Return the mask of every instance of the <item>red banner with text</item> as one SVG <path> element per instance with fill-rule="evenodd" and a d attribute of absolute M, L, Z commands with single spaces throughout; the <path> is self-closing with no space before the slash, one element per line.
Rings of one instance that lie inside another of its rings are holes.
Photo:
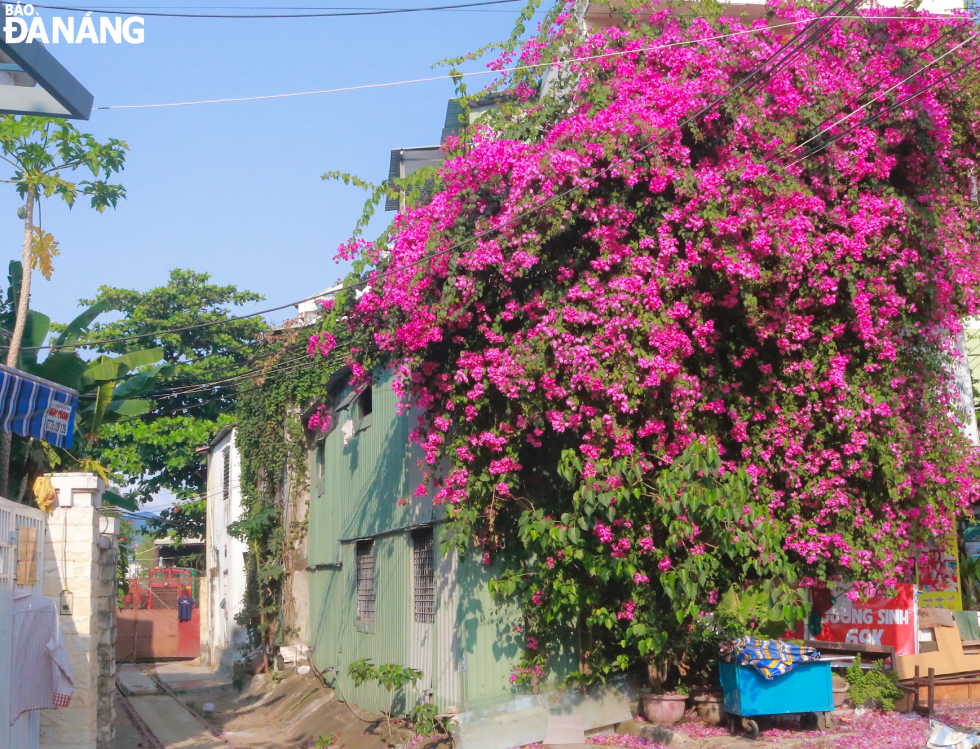
<path fill-rule="evenodd" d="M 876 596 L 866 601 L 852 601 L 847 598 L 848 585 L 838 585 L 831 588 L 811 588 L 813 609 L 821 615 L 821 629 L 819 633 L 811 632 L 811 639 L 824 641 L 872 645 L 892 646 L 896 648 L 896 655 L 910 655 L 916 653 L 915 590 L 912 584 L 897 585 L 895 595 L 890 597 Z"/>

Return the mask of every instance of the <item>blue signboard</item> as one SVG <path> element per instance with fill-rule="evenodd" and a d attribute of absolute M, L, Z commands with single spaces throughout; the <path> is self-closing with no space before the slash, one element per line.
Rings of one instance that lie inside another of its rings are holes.
<path fill-rule="evenodd" d="M 0 430 L 45 441 L 56 447 L 71 448 L 78 399 L 78 392 L 49 381 L 38 378 L 0 364 Z"/>

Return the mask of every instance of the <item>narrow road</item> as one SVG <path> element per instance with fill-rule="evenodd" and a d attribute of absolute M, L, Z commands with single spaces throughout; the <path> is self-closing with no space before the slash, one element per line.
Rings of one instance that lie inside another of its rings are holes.
<path fill-rule="evenodd" d="M 159 741 L 168 749 L 227 749 L 227 745 L 219 739 L 215 737 L 184 707 L 171 697 L 163 695 L 133 697 L 129 700 L 139 715 Z"/>
<path fill-rule="evenodd" d="M 171 689 L 193 689 L 215 679 L 215 675 L 208 670 L 182 662 L 138 665 L 130 663 L 120 664 L 116 674 L 121 694 L 117 710 L 117 733 L 114 749 L 228 749 L 229 745 L 210 731 L 205 723 L 175 697 Z"/>
<path fill-rule="evenodd" d="M 228 749 L 228 745 L 214 735 L 184 706 L 168 694 L 122 697 L 117 709 L 116 734 L 114 749 Z"/>

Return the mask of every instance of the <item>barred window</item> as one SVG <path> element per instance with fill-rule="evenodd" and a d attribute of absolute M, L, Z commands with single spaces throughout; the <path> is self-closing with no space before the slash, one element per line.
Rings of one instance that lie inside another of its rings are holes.
<path fill-rule="evenodd" d="M 223 500 L 228 501 L 230 498 L 230 449 L 228 447 L 222 451 L 223 466 L 222 471 L 222 494 Z"/>
<path fill-rule="evenodd" d="M 375 621 L 376 601 L 375 569 L 374 546 L 373 541 L 361 541 L 356 544 L 356 576 L 357 620 L 371 622 Z"/>
<path fill-rule="evenodd" d="M 413 545 L 414 573 L 414 611 L 415 621 L 421 623 L 434 623 L 435 619 L 434 592 L 434 542 L 432 528 L 425 528 L 414 531 L 412 535 Z"/>

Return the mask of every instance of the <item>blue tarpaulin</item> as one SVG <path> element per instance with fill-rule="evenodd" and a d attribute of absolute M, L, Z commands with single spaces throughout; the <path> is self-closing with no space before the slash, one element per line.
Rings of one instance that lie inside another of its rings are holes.
<path fill-rule="evenodd" d="M 45 441 L 54 446 L 71 448 L 78 397 L 77 391 L 0 364 L 0 430 Z"/>

